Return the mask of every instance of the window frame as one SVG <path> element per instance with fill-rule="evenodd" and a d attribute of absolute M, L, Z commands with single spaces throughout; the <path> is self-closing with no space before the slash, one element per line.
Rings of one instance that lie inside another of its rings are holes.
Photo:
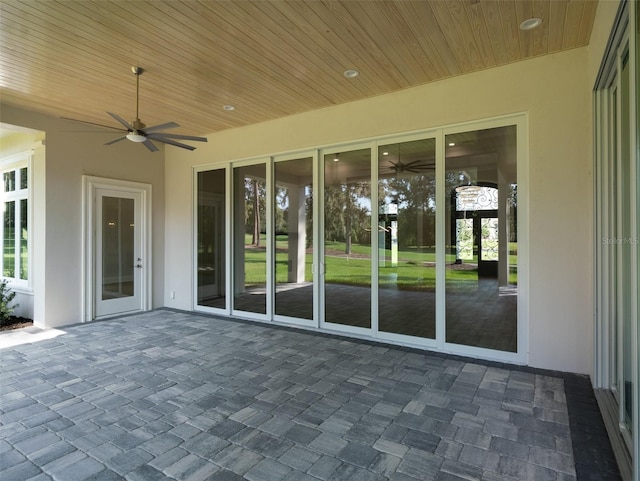
<path fill-rule="evenodd" d="M 21 253 L 21 237 L 20 232 L 17 228 L 14 235 L 15 239 L 16 264 L 13 277 L 4 276 L 4 255 L 0 256 L 0 279 L 7 281 L 10 288 L 15 291 L 32 292 L 33 264 L 32 234 L 33 230 L 32 174 L 33 151 L 27 151 L 0 160 L 0 172 L 3 182 L 0 198 L 3 211 L 7 202 L 15 202 L 15 223 L 20 226 L 22 210 L 21 201 L 26 199 L 27 220 L 26 224 L 27 234 L 27 260 L 26 279 L 22 278 L 20 261 Z M 12 171 L 15 172 L 15 191 L 4 192 L 4 174 Z M 22 168 L 26 168 L 26 188 L 21 188 L 21 172 Z M 5 234 L 4 223 L 0 229 L 0 244 L 4 247 Z"/>

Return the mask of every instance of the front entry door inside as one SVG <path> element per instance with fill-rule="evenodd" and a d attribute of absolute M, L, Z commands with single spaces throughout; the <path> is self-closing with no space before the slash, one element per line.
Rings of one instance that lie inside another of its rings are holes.
<path fill-rule="evenodd" d="M 95 317 L 101 317 L 143 309 L 143 273 L 146 267 L 143 255 L 142 222 L 142 192 L 101 189 L 96 189 L 95 204 L 95 256 L 94 285 Z"/>

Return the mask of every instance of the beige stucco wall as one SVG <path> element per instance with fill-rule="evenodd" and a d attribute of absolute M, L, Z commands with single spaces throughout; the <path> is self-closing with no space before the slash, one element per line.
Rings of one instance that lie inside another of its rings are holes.
<path fill-rule="evenodd" d="M 387 134 L 424 129 L 525 111 L 529 117 L 529 170 L 530 210 L 529 329 L 529 364 L 538 367 L 585 373 L 592 371 L 592 183 L 590 127 L 590 81 L 588 77 L 588 48 L 580 48 L 368 99 L 210 135 L 209 142 L 191 153 L 172 149 L 166 150 L 167 207 L 166 252 L 167 291 L 176 291 L 176 298 L 165 300 L 168 306 L 185 309 L 192 309 L 192 236 L 184 234 L 193 231 L 192 218 L 184 214 L 192 211 L 192 166 L 326 145 Z"/>
<path fill-rule="evenodd" d="M 164 283 L 164 157 L 162 151 L 152 154 L 141 146 L 134 146 L 127 142 L 107 146 L 101 145 L 112 137 L 103 134 L 77 133 L 78 130 L 88 130 L 76 123 L 1 105 L 1 122 L 46 132 L 46 158 L 38 159 L 33 171 L 34 224 L 32 233 L 34 245 L 34 322 L 41 327 L 53 327 L 80 322 L 82 318 L 82 175 L 88 175 L 148 183 L 152 185 L 153 209 L 153 272 L 154 276 L 153 306 L 161 306 L 163 302 L 162 288 Z"/>

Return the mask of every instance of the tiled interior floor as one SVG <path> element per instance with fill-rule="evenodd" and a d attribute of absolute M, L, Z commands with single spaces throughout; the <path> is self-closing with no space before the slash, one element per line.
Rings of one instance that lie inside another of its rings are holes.
<path fill-rule="evenodd" d="M 448 289 L 446 296 L 447 342 L 510 352 L 517 352 L 517 301 L 516 288 L 499 290 L 496 279 L 481 278 L 476 282 L 468 282 L 464 289 Z M 385 288 L 378 291 L 379 326 L 381 331 L 433 339 L 435 338 L 435 291 L 416 291 Z M 353 326 L 369 328 L 371 324 L 371 288 L 351 285 L 325 284 L 325 314 L 327 322 L 336 322 Z M 299 286 L 282 284 L 276 294 L 275 305 L 276 314 L 303 319 L 313 319 L 313 285 L 309 283 Z M 265 313 L 266 299 L 265 288 L 250 291 L 235 298 L 234 310 Z M 225 308 L 224 298 L 202 302 L 209 307 Z"/>
<path fill-rule="evenodd" d="M 579 396 L 588 398 L 588 378 L 464 359 L 289 329 L 166 310 L 159 310 L 122 318 L 63 328 L 57 337 L 1 349 L 0 463 L 3 480 L 191 480 L 309 481 L 416 480 L 567 481 L 577 479 L 617 479 L 606 441 L 591 438 L 602 419 L 586 408 L 571 413 L 564 390 L 568 382 L 583 389 Z M 576 465 L 574 427 L 586 426 L 579 441 L 589 455 Z M 598 466 L 589 465 L 589 459 L 601 455 Z"/>

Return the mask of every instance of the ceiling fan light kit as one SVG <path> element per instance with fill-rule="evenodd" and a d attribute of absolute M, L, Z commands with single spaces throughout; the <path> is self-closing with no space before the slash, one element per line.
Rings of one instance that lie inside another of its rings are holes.
<path fill-rule="evenodd" d="M 127 139 L 133 142 L 140 143 L 145 142 L 146 140 L 146 136 L 135 133 L 130 133 L 126 135 Z"/>
<path fill-rule="evenodd" d="M 151 140 L 175 146 L 181 148 L 193 151 L 195 147 L 177 141 L 181 140 L 203 142 L 207 142 L 206 137 L 201 137 L 161 132 L 163 130 L 180 127 L 176 122 L 169 122 L 157 125 L 148 128 L 139 118 L 139 77 L 144 71 L 143 67 L 134 66 L 130 69 L 136 77 L 136 116 L 134 121 L 130 123 L 115 113 L 106 112 L 124 128 L 118 128 L 110 126 L 104 126 L 115 130 L 119 130 L 127 133 L 122 136 L 107 142 L 103 145 L 110 145 L 126 139 L 135 143 L 142 143 L 149 151 L 154 152 L 159 150 Z M 101 125 L 99 124 L 73 119 L 67 119 L 91 125 Z"/>

